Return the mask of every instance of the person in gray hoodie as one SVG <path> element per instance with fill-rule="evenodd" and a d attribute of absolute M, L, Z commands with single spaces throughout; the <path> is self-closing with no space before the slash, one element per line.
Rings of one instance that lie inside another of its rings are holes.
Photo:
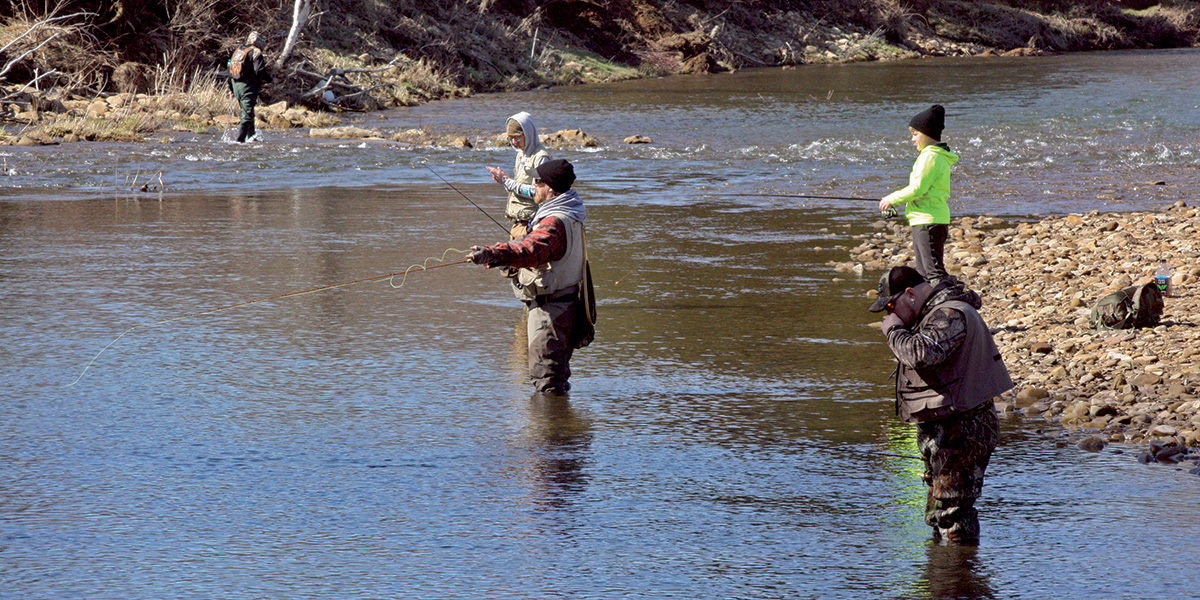
<path fill-rule="evenodd" d="M 999 426 L 993 398 L 1014 387 L 991 333 L 977 310 L 981 303 L 978 295 L 951 278 L 932 286 L 916 269 L 899 265 L 880 277 L 878 297 L 868 310 L 888 313 L 880 325 L 889 347 L 897 359 L 896 408 L 900 420 L 917 426 L 917 442 L 926 469 L 922 479 L 929 486 L 925 520 L 933 529 L 934 539 L 947 544 L 974 545 L 979 539 L 979 519 L 974 505 L 982 491 L 984 473 L 998 439 Z"/>
<path fill-rule="evenodd" d="M 531 228 L 531 221 L 537 211 L 537 205 L 534 199 L 536 191 L 534 185 L 535 169 L 551 158 L 540 142 L 536 127 L 529 113 L 524 111 L 511 116 L 506 123 L 506 134 L 510 143 L 517 151 L 513 174 L 511 178 L 503 169 L 495 167 L 486 167 L 496 182 L 502 184 L 508 193 L 505 215 L 510 221 L 510 239 L 516 239 L 526 234 Z"/>

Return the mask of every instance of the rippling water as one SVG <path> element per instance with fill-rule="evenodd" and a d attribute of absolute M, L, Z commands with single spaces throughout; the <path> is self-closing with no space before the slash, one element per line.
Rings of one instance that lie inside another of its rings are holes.
<path fill-rule="evenodd" d="M 868 226 L 871 206 L 806 203 L 749 196 L 759 192 L 879 196 L 904 182 L 913 156 L 903 125 L 924 104 L 943 100 L 950 112 L 947 140 L 964 156 L 955 176 L 957 211 L 1011 214 L 1153 207 L 1194 196 L 1197 126 L 1195 51 L 1067 56 L 1033 60 L 911 61 L 659 80 L 474 98 L 398 111 L 367 125 L 492 132 L 514 111 L 530 109 L 545 132 L 575 126 L 613 142 L 598 151 L 560 153 L 578 164 L 601 303 L 597 342 L 573 360 L 575 392 L 567 402 L 531 398 L 525 381 L 521 311 L 494 273 L 466 265 L 373 282 L 174 320 L 234 303 L 397 271 L 453 248 L 499 239 L 499 229 L 428 171 L 429 166 L 498 216 L 502 200 L 482 166 L 512 164 L 508 150 L 413 150 L 394 144 L 330 142 L 268 132 L 269 143 L 244 147 L 193 137 L 140 145 L 79 144 L 0 152 L 15 173 L 0 181 L 0 380 L 7 400 L 0 408 L 0 598 L 1192 598 L 1200 480 L 1177 467 L 1137 465 L 1133 451 L 1082 454 L 1039 422 L 1007 418 L 981 503 L 984 539 L 978 551 L 929 546 L 912 430 L 892 417 L 889 355 L 863 306 L 874 277 L 841 279 L 829 268 Z M 165 195 L 118 193 L 133 176 L 163 171 Z M 656 138 L 650 147 L 614 143 L 635 132 Z M 90 358 L 124 332 L 72 387 Z"/>

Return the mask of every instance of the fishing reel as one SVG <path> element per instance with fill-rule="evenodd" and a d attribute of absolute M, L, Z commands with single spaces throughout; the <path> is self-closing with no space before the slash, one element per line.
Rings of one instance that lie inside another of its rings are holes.
<path fill-rule="evenodd" d="M 894 207 L 889 206 L 889 207 L 881 212 L 881 216 L 885 219 L 889 219 L 898 218 L 899 214 L 898 210 Z"/>

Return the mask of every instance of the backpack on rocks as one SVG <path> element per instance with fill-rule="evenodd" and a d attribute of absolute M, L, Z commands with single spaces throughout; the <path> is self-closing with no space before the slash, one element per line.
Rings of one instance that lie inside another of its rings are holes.
<path fill-rule="evenodd" d="M 1092 307 L 1089 319 L 1089 324 L 1093 330 L 1105 330 L 1150 327 L 1157 326 L 1161 321 L 1164 305 L 1162 294 L 1154 282 L 1131 286 L 1104 296 Z"/>

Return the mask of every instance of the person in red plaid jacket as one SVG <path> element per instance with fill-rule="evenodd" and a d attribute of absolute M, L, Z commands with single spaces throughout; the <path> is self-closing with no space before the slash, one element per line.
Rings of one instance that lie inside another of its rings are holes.
<path fill-rule="evenodd" d="M 572 186 L 575 180 L 573 165 L 562 158 L 544 162 L 536 167 L 535 199 L 538 209 L 532 220 L 533 229 L 521 238 L 488 246 L 472 246 L 467 258 L 488 268 L 505 267 L 517 269 L 516 276 L 510 279 L 515 295 L 527 305 L 529 313 L 527 321 L 529 374 L 538 392 L 563 395 L 569 391 L 570 359 L 575 348 L 581 345 L 574 335 L 578 319 L 585 319 L 579 298 L 585 267 L 584 235 L 585 207 Z"/>

